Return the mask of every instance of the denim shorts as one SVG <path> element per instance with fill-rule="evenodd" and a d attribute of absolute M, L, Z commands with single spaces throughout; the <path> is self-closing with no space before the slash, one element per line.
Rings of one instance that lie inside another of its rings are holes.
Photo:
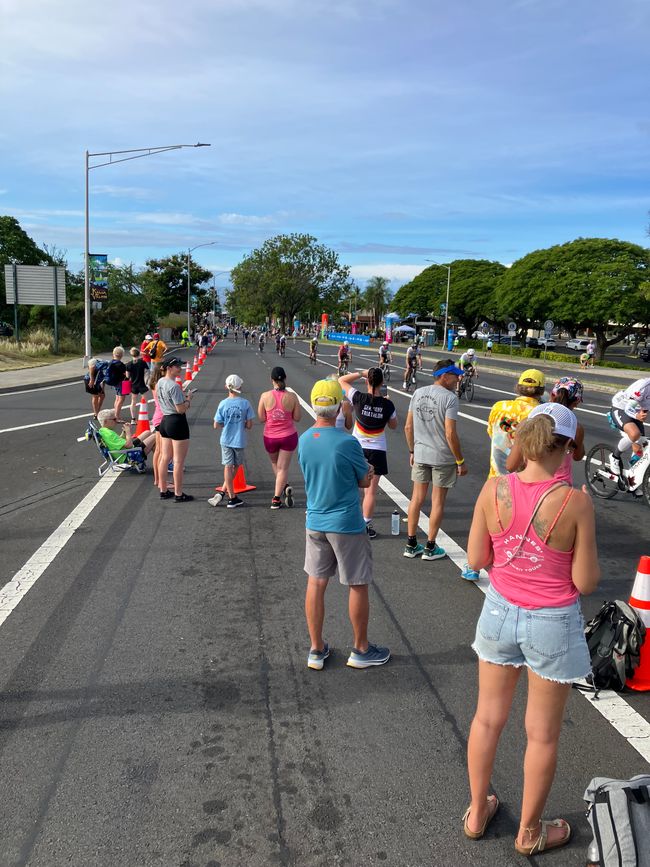
<path fill-rule="evenodd" d="M 525 665 L 538 676 L 556 682 L 570 682 L 586 677 L 591 671 L 591 662 L 584 634 L 584 624 L 579 601 L 568 606 L 531 609 L 522 608 L 509 602 L 490 585 L 477 625 L 475 640 L 472 647 L 482 661 L 517 667 Z"/>

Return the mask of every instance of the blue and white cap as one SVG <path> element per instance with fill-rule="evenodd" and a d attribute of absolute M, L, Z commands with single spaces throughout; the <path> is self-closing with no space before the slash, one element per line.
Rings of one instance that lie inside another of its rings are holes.
<path fill-rule="evenodd" d="M 570 439 L 574 439 L 577 431 L 577 418 L 574 412 L 562 404 L 550 402 L 548 403 L 540 404 L 531 411 L 527 418 L 531 419 L 540 415 L 547 415 L 552 418 L 554 425 L 554 433 L 558 435 L 565 436 Z"/>

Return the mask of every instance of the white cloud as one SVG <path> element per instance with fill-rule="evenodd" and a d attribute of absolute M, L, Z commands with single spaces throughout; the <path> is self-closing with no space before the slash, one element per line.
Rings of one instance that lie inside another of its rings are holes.
<path fill-rule="evenodd" d="M 375 276 L 381 276 L 393 281 L 403 283 L 407 282 L 411 280 L 425 269 L 428 265 L 412 265 L 400 263 L 379 263 L 375 264 L 352 265 L 350 269 L 351 275 L 355 280 L 367 280 Z"/>

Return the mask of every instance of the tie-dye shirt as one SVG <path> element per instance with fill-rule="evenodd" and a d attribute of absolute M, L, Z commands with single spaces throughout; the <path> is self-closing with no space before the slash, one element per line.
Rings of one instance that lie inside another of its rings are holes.
<path fill-rule="evenodd" d="M 513 399 L 503 400 L 495 403 L 491 410 L 488 421 L 487 432 L 491 439 L 490 465 L 489 478 L 507 474 L 506 461 L 510 453 L 517 425 L 528 416 L 532 409 L 541 403 L 538 398 L 519 396 Z"/>

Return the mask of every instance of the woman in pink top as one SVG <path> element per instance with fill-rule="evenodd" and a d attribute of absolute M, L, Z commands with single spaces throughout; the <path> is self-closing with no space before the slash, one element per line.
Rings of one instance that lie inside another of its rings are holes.
<path fill-rule="evenodd" d="M 167 472 L 167 468 L 163 466 L 163 462 L 161 461 L 162 449 L 159 427 L 163 414 L 158 402 L 156 388 L 158 381 L 162 376 L 162 369 L 159 367 L 152 372 L 149 382 L 149 386 L 153 394 L 155 408 L 151 423 L 152 427 L 155 432 L 155 448 L 153 462 L 154 485 L 159 488 L 159 479 L 162 472 Z"/>
<path fill-rule="evenodd" d="M 465 834 L 474 839 L 481 838 L 500 805 L 496 796 L 487 794 L 499 739 L 507 720 L 516 687 L 524 666 L 528 669 L 528 695 L 525 723 L 527 736 L 521 821 L 514 847 L 525 856 L 566 844 L 572 831 L 564 820 L 544 821 L 541 816 L 554 777 L 559 737 L 566 703 L 573 681 L 591 673 L 590 658 L 585 641 L 579 596 L 593 592 L 599 579 L 593 506 L 588 495 L 557 480 L 556 473 L 573 447 L 577 424 L 574 414 L 564 406 L 550 402 L 538 416 L 530 417 L 519 425 L 517 437 L 526 465 L 522 472 L 487 480 L 476 503 L 468 546 L 468 559 L 473 569 L 489 568 L 490 584 L 477 626 L 473 647 L 479 658 L 479 698 L 467 745 L 471 803 L 463 818 Z"/>
<path fill-rule="evenodd" d="M 555 384 L 551 392 L 550 398 L 551 402 L 561 404 L 569 409 L 574 411 L 583 400 L 583 385 L 579 380 L 569 377 L 562 377 Z M 555 475 L 556 480 L 565 481 L 568 485 L 573 485 L 573 461 L 582 461 L 585 453 L 584 444 L 584 428 L 578 421 L 574 443 L 574 448 L 566 456 Z M 515 437 L 511 451 L 506 461 L 507 472 L 513 472 L 523 468 L 524 463 L 521 450 L 517 442 L 516 432 Z M 532 417 L 544 411 L 545 404 L 541 404 L 530 413 Z"/>
<path fill-rule="evenodd" d="M 275 478 L 275 488 L 270 509 L 280 509 L 285 505 L 290 508 L 293 506 L 292 488 L 287 482 L 288 473 L 293 453 L 298 446 L 298 435 L 295 424 L 301 417 L 300 404 L 295 393 L 286 391 L 286 373 L 282 367 L 276 366 L 271 373 L 272 389 L 261 395 L 258 407 L 258 418 L 265 424 L 263 438 L 265 448 L 270 458 Z M 281 502 L 284 494 L 285 504 Z"/>

